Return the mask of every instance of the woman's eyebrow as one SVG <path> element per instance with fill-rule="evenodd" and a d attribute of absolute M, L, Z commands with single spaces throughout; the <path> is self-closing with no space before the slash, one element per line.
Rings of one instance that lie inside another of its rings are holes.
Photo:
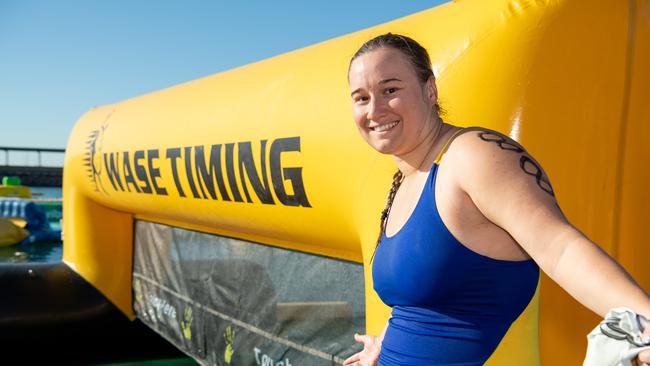
<path fill-rule="evenodd" d="M 378 85 L 379 84 L 384 84 L 394 81 L 399 81 L 399 82 L 403 81 L 397 78 L 388 78 L 390 79 L 386 79 L 379 81 Z"/>
<path fill-rule="evenodd" d="M 378 82 L 378 84 L 385 84 L 394 81 L 402 82 L 402 80 L 397 78 L 387 78 L 389 79 L 384 79 Z M 355 93 L 360 92 L 361 88 L 358 88 L 351 92 L 350 94 L 352 97 Z"/>

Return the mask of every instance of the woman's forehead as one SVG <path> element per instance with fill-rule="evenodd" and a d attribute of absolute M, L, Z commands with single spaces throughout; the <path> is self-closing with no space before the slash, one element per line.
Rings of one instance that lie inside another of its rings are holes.
<path fill-rule="evenodd" d="M 382 48 L 364 54 L 356 58 L 351 64 L 349 76 L 350 86 L 358 84 L 374 84 L 389 79 L 398 79 L 404 81 L 410 81 L 417 78 L 412 66 L 406 58 L 400 51 L 390 48 Z"/>

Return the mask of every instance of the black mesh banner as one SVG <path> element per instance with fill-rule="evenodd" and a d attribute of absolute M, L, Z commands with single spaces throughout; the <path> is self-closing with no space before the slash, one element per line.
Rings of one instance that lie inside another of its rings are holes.
<path fill-rule="evenodd" d="M 345 358 L 362 348 L 352 340 L 355 332 L 363 333 L 365 328 L 365 311 L 363 269 L 361 264 L 274 247 L 142 221 L 137 221 L 135 228 L 133 282 L 135 311 L 139 318 L 201 364 L 214 365 L 310 366 L 341 364 Z"/>

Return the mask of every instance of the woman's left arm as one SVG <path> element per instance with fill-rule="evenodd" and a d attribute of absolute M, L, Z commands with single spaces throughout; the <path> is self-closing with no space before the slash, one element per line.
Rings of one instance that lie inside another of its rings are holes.
<path fill-rule="evenodd" d="M 542 168 L 521 146 L 507 137 L 491 131 L 473 131 L 460 136 L 463 156 L 454 157 L 455 178 L 477 207 L 488 219 L 508 232 L 538 264 L 544 272 L 586 307 L 603 316 L 612 308 L 625 306 L 650 319 L 650 298 L 618 263 L 566 220 L 559 207 L 549 180 Z"/>

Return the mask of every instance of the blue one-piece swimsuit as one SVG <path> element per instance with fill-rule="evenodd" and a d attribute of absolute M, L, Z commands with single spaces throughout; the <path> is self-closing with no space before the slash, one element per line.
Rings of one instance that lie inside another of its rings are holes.
<path fill-rule="evenodd" d="M 434 163 L 416 207 L 404 225 L 393 237 L 383 235 L 375 254 L 372 269 L 375 290 L 383 301 L 393 308 L 379 358 L 379 366 L 410 365 L 414 366 L 437 365 L 470 366 L 483 365 L 496 348 L 511 324 L 523 311 L 535 293 L 539 276 L 539 268 L 533 260 L 517 261 L 498 260 L 478 254 L 466 247 L 453 236 L 442 221 L 436 206 L 435 187 L 438 165 Z"/>

